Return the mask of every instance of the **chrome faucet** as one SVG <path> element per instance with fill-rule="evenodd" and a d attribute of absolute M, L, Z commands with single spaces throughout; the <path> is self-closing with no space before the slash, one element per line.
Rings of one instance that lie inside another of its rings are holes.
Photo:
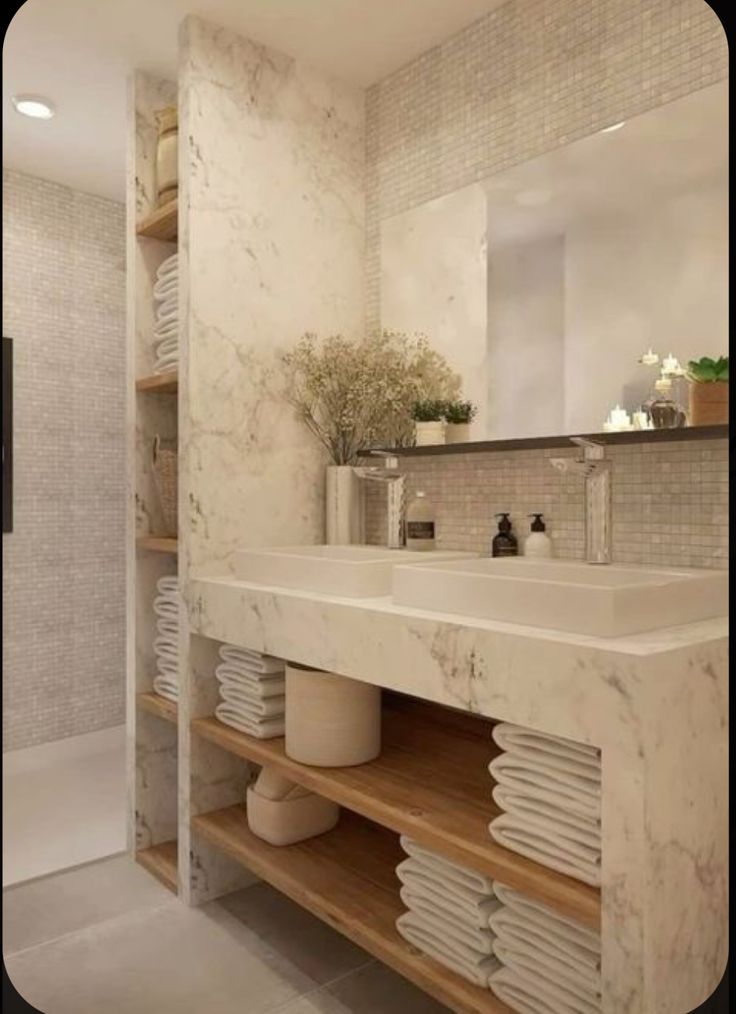
<path fill-rule="evenodd" d="M 585 479 L 585 555 L 587 563 L 598 564 L 607 564 L 611 562 L 612 504 L 611 492 L 612 478 L 611 462 L 605 458 L 605 445 L 581 437 L 570 437 L 571 441 L 583 449 L 583 456 L 575 459 L 565 458 L 552 458 L 549 463 L 560 472 L 577 474 Z"/>
<path fill-rule="evenodd" d="M 386 547 L 398 549 L 404 547 L 404 511 L 405 477 L 399 470 L 398 458 L 389 452 L 374 449 L 370 454 L 381 459 L 381 465 L 354 466 L 353 471 L 358 477 L 367 481 L 384 483 L 386 487 L 387 524 Z"/>

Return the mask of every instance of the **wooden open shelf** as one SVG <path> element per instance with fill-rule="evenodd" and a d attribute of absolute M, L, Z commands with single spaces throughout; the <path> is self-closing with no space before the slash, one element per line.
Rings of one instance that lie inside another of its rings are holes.
<path fill-rule="evenodd" d="M 136 388 L 138 392 L 161 393 L 173 394 L 178 391 L 178 370 L 172 370 L 161 373 L 155 374 L 140 378 L 136 380 Z"/>
<path fill-rule="evenodd" d="M 174 537 L 149 535 L 136 538 L 136 545 L 139 550 L 162 552 L 166 553 L 177 554 L 178 550 L 178 540 Z"/>
<path fill-rule="evenodd" d="M 449 724 L 426 717 L 443 709 L 407 706 L 399 702 L 384 708 L 382 753 L 375 761 L 351 768 L 310 768 L 286 757 L 283 738 L 260 740 L 233 729 L 212 718 L 193 719 L 192 730 L 220 747 L 257 764 L 273 766 L 294 781 L 395 832 L 409 835 L 428 847 L 513 888 L 596 930 L 600 928 L 600 892 L 574 879 L 551 870 L 496 844 L 488 832 L 489 821 L 499 813 L 491 795 L 493 784 L 487 764 L 498 751 L 490 736 L 490 724 L 448 711 Z"/>
<path fill-rule="evenodd" d="M 145 868 L 165 886 L 176 894 L 178 887 L 177 868 L 178 864 L 177 855 L 177 840 L 171 840 L 136 852 L 135 857 L 136 861 Z"/>
<path fill-rule="evenodd" d="M 137 234 L 144 237 L 173 242 L 177 241 L 178 227 L 178 200 L 174 199 L 151 213 L 137 224 Z"/>
<path fill-rule="evenodd" d="M 245 806 L 237 805 L 192 818 L 193 831 L 237 861 L 459 1014 L 510 1014 L 508 1007 L 496 999 L 491 992 L 473 985 L 409 946 L 396 931 L 395 920 L 404 910 L 394 869 L 404 856 L 395 834 L 347 811 L 342 812 L 339 824 L 333 831 L 291 846 L 275 847 L 254 836 L 248 827 Z"/>
<path fill-rule="evenodd" d="M 176 703 L 165 698 L 154 692 L 145 692 L 137 695 L 137 704 L 143 709 L 161 718 L 171 722 L 177 725 L 178 719 L 178 707 Z"/>

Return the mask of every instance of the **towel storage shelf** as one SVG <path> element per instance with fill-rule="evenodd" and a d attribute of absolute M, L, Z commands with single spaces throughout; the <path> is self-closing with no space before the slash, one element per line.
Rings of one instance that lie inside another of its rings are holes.
<path fill-rule="evenodd" d="M 161 718 L 176 724 L 178 720 L 178 708 L 176 703 L 166 699 L 154 692 L 145 692 L 137 695 L 137 699 L 139 707 Z"/>
<path fill-rule="evenodd" d="M 178 372 L 177 369 L 142 377 L 136 380 L 136 388 L 138 392 L 176 394 L 178 391 Z"/>
<path fill-rule="evenodd" d="M 177 539 L 173 537 L 163 536 L 148 535 L 136 538 L 136 545 L 139 550 L 151 551 L 177 554 L 178 550 L 178 543 Z"/>
<path fill-rule="evenodd" d="M 136 861 L 151 873 L 166 887 L 177 894 L 178 884 L 177 868 L 178 864 L 177 855 L 177 841 L 174 839 L 137 851 L 135 855 Z"/>
<path fill-rule="evenodd" d="M 139 222 L 136 231 L 139 236 L 172 242 L 176 242 L 178 231 L 178 200 L 174 199 L 163 206 L 156 209 Z"/>
<path fill-rule="evenodd" d="M 600 891 L 538 864 L 496 844 L 488 833 L 488 823 L 499 812 L 491 797 L 493 783 L 487 765 L 497 751 L 490 737 L 490 725 L 446 711 L 447 719 L 438 721 L 427 717 L 445 710 L 401 705 L 384 707 L 382 753 L 375 761 L 349 768 L 310 768 L 286 757 L 283 738 L 263 740 L 241 733 L 212 718 L 193 719 L 192 732 L 239 756 L 260 765 L 271 765 L 292 780 L 393 831 L 410 835 L 422 844 L 502 882 L 595 929 L 600 927 Z"/>
<path fill-rule="evenodd" d="M 270 845 L 253 835 L 248 828 L 244 805 L 238 805 L 193 817 L 191 830 L 228 855 L 459 1014 L 511 1014 L 508 1007 L 496 999 L 491 992 L 471 984 L 409 946 L 395 930 L 395 921 L 404 909 L 394 871 L 403 854 L 395 834 L 347 811 L 342 812 L 338 826 L 330 832 L 294 845 L 280 847 Z"/>

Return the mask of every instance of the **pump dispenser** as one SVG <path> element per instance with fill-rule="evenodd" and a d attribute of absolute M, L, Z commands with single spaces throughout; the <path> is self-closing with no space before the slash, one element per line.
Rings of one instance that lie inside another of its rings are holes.
<path fill-rule="evenodd" d="M 498 524 L 498 532 L 492 540 L 492 557 L 499 557 L 518 556 L 518 544 L 516 536 L 512 533 L 512 525 L 508 512 L 496 513 L 495 517 L 501 518 Z"/>
<path fill-rule="evenodd" d="M 552 554 L 552 544 L 550 539 L 546 534 L 546 527 L 544 523 L 542 513 L 533 513 L 528 516 L 534 519 L 530 527 L 530 533 L 527 537 L 524 543 L 524 555 L 528 557 L 543 558 L 549 558 Z"/>

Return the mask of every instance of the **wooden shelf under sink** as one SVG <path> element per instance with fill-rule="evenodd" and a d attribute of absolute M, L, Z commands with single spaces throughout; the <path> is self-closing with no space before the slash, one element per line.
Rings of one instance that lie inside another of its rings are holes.
<path fill-rule="evenodd" d="M 248 827 L 245 806 L 238 805 L 193 817 L 192 831 L 221 850 L 267 882 L 459 1014 L 512 1014 L 489 990 L 473 985 L 422 954 L 405 942 L 395 928 L 396 919 L 405 910 L 399 896 L 399 883 L 394 873 L 395 867 L 404 857 L 397 835 L 350 812 L 342 811 L 338 826 L 334 830 L 291 846 L 279 847 L 271 845 L 253 835 Z"/>
<path fill-rule="evenodd" d="M 138 223 L 136 231 L 139 236 L 172 242 L 177 241 L 178 227 L 178 200 L 175 199 L 156 209 Z"/>
<path fill-rule="evenodd" d="M 178 886 L 178 873 L 177 843 L 175 839 L 137 851 L 135 855 L 136 861 L 145 868 L 170 890 L 177 894 Z"/>
<path fill-rule="evenodd" d="M 137 695 L 136 699 L 139 707 L 159 717 L 176 724 L 178 723 L 178 708 L 177 703 L 169 700 L 154 692 L 145 692 Z"/>
<path fill-rule="evenodd" d="M 498 751 L 490 736 L 491 722 L 433 706 L 396 699 L 384 707 L 382 753 L 374 762 L 346 768 L 307 767 L 286 756 L 283 738 L 261 740 L 239 732 L 211 717 L 192 720 L 192 732 L 255 764 L 272 766 L 290 779 L 395 832 L 405 834 L 468 867 L 476 869 L 582 923 L 597 930 L 600 925 L 600 891 L 569 877 L 558 873 L 496 844 L 488 832 L 488 822 L 499 813 L 491 795 L 493 784 L 487 765 Z M 442 714 L 441 721 L 429 716 Z"/>
<path fill-rule="evenodd" d="M 178 370 L 175 369 L 164 372 L 141 377 L 136 380 L 136 391 L 144 393 L 158 393 L 173 394 L 178 392 Z"/>
<path fill-rule="evenodd" d="M 178 552 L 178 540 L 174 537 L 150 535 L 142 536 L 136 538 L 136 545 L 139 550 L 161 552 L 175 554 Z"/>

